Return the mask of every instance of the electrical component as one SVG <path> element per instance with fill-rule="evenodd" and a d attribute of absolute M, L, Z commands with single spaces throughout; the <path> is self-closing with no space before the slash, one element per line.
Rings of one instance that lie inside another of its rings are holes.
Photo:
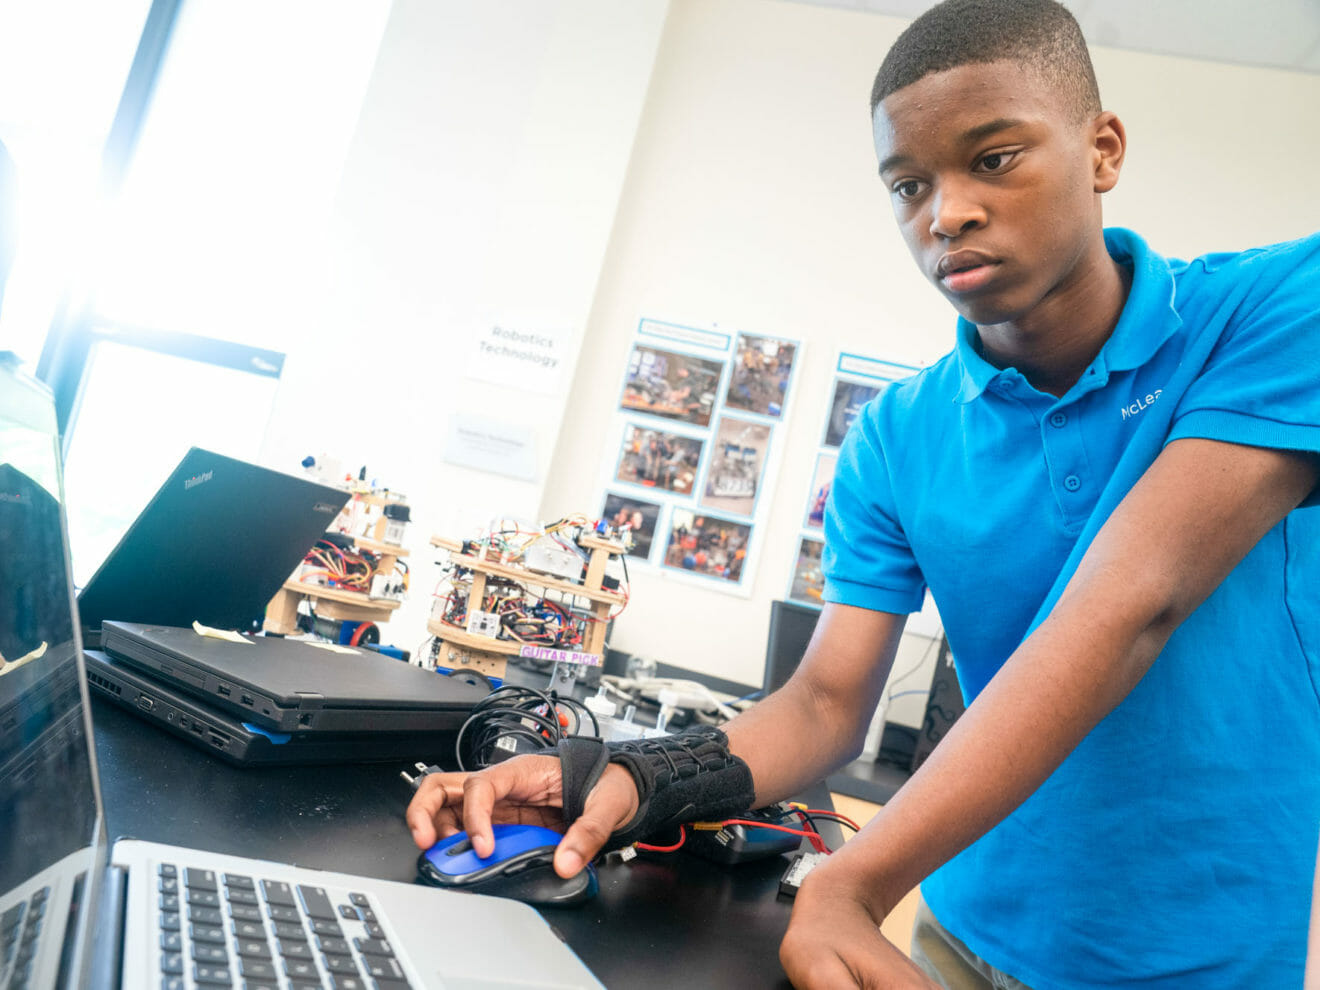
<path fill-rule="evenodd" d="M 807 875 L 827 857 L 828 853 L 816 852 L 799 852 L 794 855 L 779 884 L 779 892 L 781 896 L 795 897 Z"/>

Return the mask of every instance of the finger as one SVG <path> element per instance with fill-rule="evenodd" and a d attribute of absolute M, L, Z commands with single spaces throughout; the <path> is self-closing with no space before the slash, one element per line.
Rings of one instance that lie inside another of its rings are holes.
<path fill-rule="evenodd" d="M 470 776 L 464 781 L 462 801 L 462 819 L 464 828 L 478 857 L 485 858 L 494 853 L 494 839 L 492 825 L 492 817 L 495 803 L 507 793 L 507 786 L 502 789 L 497 788 L 498 776 L 490 771 L 483 771 Z"/>
<path fill-rule="evenodd" d="M 433 774 L 422 778 L 405 814 L 405 819 L 415 842 L 419 848 L 426 849 L 435 843 L 442 834 L 449 834 L 455 830 L 458 819 L 456 808 L 461 807 L 462 799 L 461 774 Z"/>
<path fill-rule="evenodd" d="M 554 858 L 555 872 L 565 878 L 574 876 L 599 854 L 613 832 L 631 820 L 637 809 L 638 797 L 635 785 L 627 771 L 617 766 L 608 769 L 587 797 L 582 815 L 571 825 L 559 845 Z"/>

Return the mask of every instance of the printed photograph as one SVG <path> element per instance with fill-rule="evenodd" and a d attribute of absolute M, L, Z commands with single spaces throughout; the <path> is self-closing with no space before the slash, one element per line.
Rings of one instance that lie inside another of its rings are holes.
<path fill-rule="evenodd" d="M 832 452 L 819 454 L 811 485 L 805 522 L 805 527 L 819 529 L 823 527 L 825 509 L 829 496 L 838 455 Z"/>
<path fill-rule="evenodd" d="M 661 430 L 629 424 L 625 427 L 615 480 L 672 492 L 679 495 L 690 495 L 693 491 L 705 441 L 698 438 L 688 437 Z"/>
<path fill-rule="evenodd" d="M 632 546 L 627 555 L 649 561 L 661 505 L 611 492 L 606 495 L 601 517 L 609 525 L 617 530 L 628 530 L 632 539 Z"/>
<path fill-rule="evenodd" d="M 752 526 L 676 508 L 672 511 L 670 529 L 663 565 L 670 568 L 737 583 L 741 582 Z"/>
<path fill-rule="evenodd" d="M 839 446 L 848 430 L 865 404 L 877 395 L 883 386 L 878 384 L 866 384 L 837 379 L 824 442 L 826 446 Z"/>
<path fill-rule="evenodd" d="M 802 538 L 800 545 L 789 594 L 791 600 L 818 606 L 822 604 L 824 583 L 821 567 L 821 560 L 823 549 L 823 541 L 811 538 Z"/>
<path fill-rule="evenodd" d="M 797 348 L 796 344 L 777 339 L 739 334 L 736 355 L 725 399 L 726 407 L 742 410 L 781 419 Z"/>
<path fill-rule="evenodd" d="M 770 441 L 771 425 L 721 415 L 712 444 L 709 467 L 706 471 L 704 489 L 700 502 L 704 508 L 746 516 L 753 514 Z"/>
<path fill-rule="evenodd" d="M 673 419 L 703 427 L 710 424 L 724 362 L 635 344 L 629 358 L 621 406 L 625 409 Z"/>

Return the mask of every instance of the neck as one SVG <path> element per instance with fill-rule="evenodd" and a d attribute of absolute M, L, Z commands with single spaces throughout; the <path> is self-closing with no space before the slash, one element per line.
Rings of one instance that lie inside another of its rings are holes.
<path fill-rule="evenodd" d="M 1077 382 L 1109 338 L 1120 317 L 1131 283 L 1131 272 L 1102 251 L 1102 256 L 1075 273 L 1070 285 L 1058 287 L 1022 319 L 977 328 L 983 357 L 998 368 L 1015 367 L 1036 390 L 1060 397 Z"/>

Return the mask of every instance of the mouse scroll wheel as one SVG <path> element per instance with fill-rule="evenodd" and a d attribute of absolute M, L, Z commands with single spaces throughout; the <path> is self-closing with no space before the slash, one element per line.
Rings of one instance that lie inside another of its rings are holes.
<path fill-rule="evenodd" d="M 451 857 L 456 856 L 469 851 L 472 849 L 472 843 L 470 838 L 466 838 L 445 849 L 445 855 Z"/>

